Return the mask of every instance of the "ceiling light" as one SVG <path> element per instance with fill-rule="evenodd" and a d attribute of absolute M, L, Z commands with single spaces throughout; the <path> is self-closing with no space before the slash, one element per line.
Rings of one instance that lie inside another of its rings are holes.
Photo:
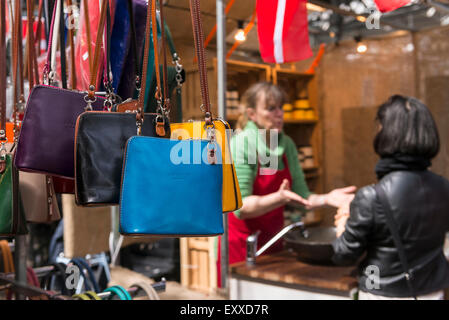
<path fill-rule="evenodd" d="M 427 11 L 426 12 L 426 16 L 429 18 L 433 17 L 435 15 L 436 11 L 435 7 L 429 7 Z"/>
<path fill-rule="evenodd" d="M 321 26 L 321 27 L 323 31 L 327 31 L 330 27 L 330 23 L 327 21 L 325 22 L 323 22 Z"/>
<path fill-rule="evenodd" d="M 360 42 L 357 46 L 357 52 L 362 54 L 366 52 L 368 48 L 367 47 L 364 43 Z"/>
<path fill-rule="evenodd" d="M 246 40 L 246 36 L 243 27 L 243 21 L 239 20 L 238 23 L 238 30 L 234 37 L 236 41 L 241 42 L 245 41 Z"/>
<path fill-rule="evenodd" d="M 443 16 L 440 21 L 441 21 L 441 26 L 445 26 L 449 25 L 449 15 L 445 15 L 447 16 Z"/>
<path fill-rule="evenodd" d="M 308 3 L 306 4 L 307 10 L 312 11 L 320 12 L 324 12 L 325 10 L 324 8 L 317 5 L 310 3 Z"/>
<path fill-rule="evenodd" d="M 356 40 L 357 45 L 357 49 L 356 49 L 358 53 L 362 54 L 366 52 L 367 50 L 368 49 L 366 44 L 362 42 L 362 38 L 361 36 L 358 36 L 354 37 L 355 42 Z"/>

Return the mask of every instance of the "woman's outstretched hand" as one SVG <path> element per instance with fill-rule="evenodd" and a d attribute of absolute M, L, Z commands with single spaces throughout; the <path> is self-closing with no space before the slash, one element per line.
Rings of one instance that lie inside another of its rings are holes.
<path fill-rule="evenodd" d="M 352 196 L 348 198 L 346 202 L 344 203 L 338 208 L 337 213 L 334 217 L 334 224 L 336 228 L 336 233 L 337 237 L 340 237 L 341 235 L 345 230 L 346 223 L 350 215 L 350 204 L 352 201 L 354 197 L 354 195 L 352 195 Z"/>
<path fill-rule="evenodd" d="M 303 198 L 294 192 L 291 191 L 289 181 L 286 179 L 284 179 L 278 191 L 279 195 L 281 198 L 284 204 L 294 204 L 302 206 L 307 208 L 311 206 L 311 204 L 309 200 Z"/>
<path fill-rule="evenodd" d="M 356 187 L 354 186 L 350 186 L 343 188 L 335 189 L 326 195 L 326 204 L 333 207 L 338 208 L 348 204 L 353 200 L 354 196 L 354 192 L 356 191 Z"/>

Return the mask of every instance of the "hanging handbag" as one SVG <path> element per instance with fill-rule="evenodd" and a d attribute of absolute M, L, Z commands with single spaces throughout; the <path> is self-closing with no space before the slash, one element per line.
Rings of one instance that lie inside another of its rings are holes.
<path fill-rule="evenodd" d="M 161 31 L 162 25 L 164 25 L 165 39 L 169 48 L 172 58 L 172 62 L 176 67 L 167 66 L 168 96 L 171 100 L 173 91 L 176 87 L 176 101 L 175 105 L 177 111 L 176 118 L 178 122 L 182 121 L 182 85 L 185 80 L 185 72 L 182 65 L 180 63 L 180 58 L 177 52 L 168 26 L 166 23 L 162 24 L 160 17 L 158 14 L 157 19 L 159 32 Z M 157 108 L 156 100 L 152 98 L 155 94 L 157 83 L 153 65 L 149 65 L 148 74 L 153 76 L 147 78 L 150 82 L 147 86 L 145 97 L 145 112 L 154 112 Z"/>
<path fill-rule="evenodd" d="M 229 145 L 229 137 L 230 127 L 228 123 L 221 119 L 213 121 L 217 135 L 216 139 L 222 153 L 223 179 L 223 213 L 232 212 L 241 208 L 243 204 L 239 185 Z M 200 139 L 206 137 L 205 122 L 195 121 L 196 122 L 178 123 L 171 123 L 171 138 L 180 140 L 189 139 Z"/>
<path fill-rule="evenodd" d="M 216 132 L 216 140 L 222 152 L 223 182 L 222 192 L 223 202 L 222 212 L 231 212 L 240 209 L 243 204 L 239 185 L 230 149 L 229 139 L 230 141 L 230 127 L 228 123 L 221 119 L 213 120 L 213 126 Z M 200 139 L 206 137 L 206 122 L 198 122 L 176 123 L 171 124 L 172 139 Z M 206 65 L 204 59 L 205 54 L 204 49 L 197 41 L 203 41 L 203 35 L 199 34 L 196 39 L 196 50 L 197 52 L 201 83 L 203 88 L 207 85 L 207 74 Z M 202 89 L 203 103 L 206 114 L 211 114 L 208 92 L 207 89 Z M 195 26 L 195 19 L 192 18 L 192 22 Z"/>
<path fill-rule="evenodd" d="M 19 190 L 22 204 L 26 219 L 29 222 L 44 223 L 59 220 L 60 216 L 58 205 L 52 182 L 52 178 L 44 175 L 24 172 L 20 172 L 19 177 Z M 24 84 L 23 73 L 19 71 L 23 69 L 22 61 L 19 57 L 22 49 L 21 40 L 17 35 L 21 35 L 20 30 L 20 19 L 14 19 L 14 28 L 12 31 L 12 53 L 13 103 L 13 123 L 12 123 L 14 135 L 7 141 L 15 142 L 20 125 L 17 116 L 19 114 L 20 106 L 23 100 L 24 92 L 23 93 Z M 15 3 L 15 17 L 20 17 L 21 7 L 20 1 Z M 32 61 L 33 65 L 31 69 L 37 64 L 35 57 L 31 57 L 28 61 Z M 28 55 L 34 51 L 28 50 Z"/>
<path fill-rule="evenodd" d="M 118 205 L 120 196 L 120 186 L 125 145 L 127 140 L 136 134 L 136 113 L 130 112 L 85 112 L 79 116 L 76 124 L 75 141 L 75 187 L 76 203 L 83 206 Z M 143 136 L 160 137 L 169 136 L 170 127 L 168 118 L 160 113 L 147 113 L 140 129 Z M 151 25 L 150 21 L 151 15 L 147 15 L 146 42 L 144 60 L 144 71 L 141 92 L 145 92 L 146 80 L 147 75 L 146 71 L 149 60 Z M 143 93 L 138 99 L 125 102 L 121 105 L 136 110 L 136 105 L 143 104 Z M 137 116 L 141 116 L 144 112 L 138 111 Z"/>
<path fill-rule="evenodd" d="M 107 0 L 103 0 L 102 10 L 93 63 L 91 77 L 91 84 L 88 93 L 63 89 L 45 85 L 39 85 L 33 88 L 29 97 L 18 143 L 15 164 L 20 171 L 37 172 L 70 178 L 74 178 L 74 147 L 75 125 L 78 116 L 86 110 L 102 110 L 105 98 L 95 96 L 95 86 L 99 61 L 99 54 L 106 15 L 106 6 Z M 47 63 L 44 73 L 44 79 L 48 79 L 48 68 L 52 45 L 50 41 L 47 56 Z M 52 30 L 54 25 L 53 19 Z"/>
<path fill-rule="evenodd" d="M 6 131 L 6 43 L 5 39 L 6 35 L 6 0 L 0 1 L 0 196 L 0 236 L 13 236 L 17 234 L 27 234 L 26 225 L 21 208 L 19 192 L 19 173 L 13 165 L 13 161 L 15 149 L 15 143 L 7 144 Z"/>
<path fill-rule="evenodd" d="M 182 141 L 139 136 L 131 137 L 126 144 L 120 203 L 120 232 L 125 235 L 142 236 L 173 237 L 186 237 L 215 236 L 223 233 L 222 202 L 222 165 L 217 162 L 220 151 L 214 140 L 214 131 L 210 113 L 205 115 L 208 135 L 208 140 L 186 140 Z M 194 23 L 194 32 L 197 49 L 202 45 L 199 3 L 195 1 L 193 7 L 191 1 L 191 11 Z M 200 68 L 203 99 L 208 101 L 207 79 Z M 164 111 L 168 108 L 169 100 L 166 96 L 164 100 Z M 204 61 L 204 56 L 198 56 L 200 66 Z M 155 2 L 150 1 L 152 9 L 155 13 Z M 161 14 L 161 19 L 163 22 L 163 6 L 160 6 Z M 166 75 L 164 77 L 164 87 L 167 87 Z M 166 60 L 164 55 L 164 72 L 166 69 Z M 154 14 L 152 23 L 156 26 Z M 164 34 L 162 30 L 162 41 L 164 41 Z M 181 160 L 178 151 L 182 151 Z M 208 155 L 205 161 L 202 155 Z M 143 109 L 143 102 L 138 107 Z M 157 63 L 157 52 L 155 54 Z"/>
<path fill-rule="evenodd" d="M 54 10 L 56 10 L 54 22 L 54 28 L 52 34 L 52 43 L 57 43 L 59 37 L 60 53 L 60 80 L 63 89 L 67 89 L 66 58 L 65 34 L 64 31 L 65 26 L 64 24 L 66 19 L 60 18 L 64 16 L 64 7 L 62 0 L 56 0 Z M 53 193 L 67 193 L 74 194 L 74 179 L 64 178 L 55 176 L 52 177 L 53 185 L 49 190 L 53 189 Z M 59 83 L 56 80 L 56 52 L 57 46 L 52 46 L 51 60 L 49 73 L 51 73 L 54 81 L 52 85 L 60 87 Z M 49 216 L 55 217 L 50 220 L 59 220 L 58 214 Z M 73 77 L 72 73 L 72 85 L 74 84 Z"/>

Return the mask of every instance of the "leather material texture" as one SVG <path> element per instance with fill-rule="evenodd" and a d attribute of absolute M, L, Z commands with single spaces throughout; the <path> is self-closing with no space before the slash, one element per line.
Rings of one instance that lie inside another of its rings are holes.
<path fill-rule="evenodd" d="M 228 132 L 226 130 L 231 128 L 226 121 L 220 120 L 215 120 L 214 124 L 216 131 L 216 140 L 221 150 L 225 150 L 222 153 L 223 177 L 223 193 L 222 197 L 223 201 L 223 212 L 232 212 L 241 208 L 243 204 L 239 185 L 230 149 Z M 198 122 L 175 123 L 171 123 L 172 139 L 206 139 L 206 133 L 204 129 L 205 122 Z"/>
<path fill-rule="evenodd" d="M 19 185 L 22 202 L 25 213 L 26 219 L 28 222 L 39 223 L 48 223 L 60 220 L 61 216 L 55 191 L 52 183 L 48 184 L 51 192 L 47 192 L 47 185 L 48 181 L 51 177 L 40 174 L 24 172 L 20 172 L 20 181 Z"/>
<path fill-rule="evenodd" d="M 209 165 L 204 159 L 208 142 L 200 140 L 187 140 L 181 141 L 148 137 L 134 136 L 128 140 L 125 155 L 120 204 L 120 233 L 127 235 L 150 235 L 164 237 L 214 236 L 223 233 L 222 203 L 222 164 Z"/>
<path fill-rule="evenodd" d="M 6 154 L 6 169 L 0 176 L 0 235 L 5 236 L 13 234 L 13 210 L 12 206 L 13 202 L 12 187 L 12 158 L 11 154 Z"/>
<path fill-rule="evenodd" d="M 130 22 L 127 4 L 127 0 L 116 0 L 115 9 L 114 25 L 112 29 L 110 43 L 110 58 L 112 77 L 113 81 L 112 85 L 117 93 L 117 90 L 125 61 L 129 49 L 130 35 Z"/>
<path fill-rule="evenodd" d="M 136 113 L 96 112 L 84 112 L 77 121 L 75 144 L 75 182 L 76 204 L 85 206 L 96 205 L 118 205 L 120 197 L 120 187 L 125 146 L 128 139 L 137 134 L 136 119 Z M 142 130 L 142 135 L 156 137 L 155 126 L 156 114 L 145 114 Z M 170 131 L 170 126 L 167 118 L 164 125 L 168 135 Z"/>
<path fill-rule="evenodd" d="M 63 178 L 59 177 L 53 177 L 53 182 L 54 188 L 56 193 L 65 194 L 74 194 L 75 192 L 75 184 L 74 179 Z"/>
<path fill-rule="evenodd" d="M 78 116 L 83 113 L 86 106 L 84 99 L 86 93 L 42 85 L 34 86 L 27 103 L 27 106 L 18 142 L 15 164 L 20 171 L 36 172 L 70 178 L 74 178 L 74 148 L 75 126 Z M 102 110 L 104 99 L 98 96 L 96 102 L 91 105 L 94 110 Z"/>
<path fill-rule="evenodd" d="M 146 0 L 133 0 L 133 8 L 136 31 L 137 49 L 137 59 L 134 52 L 132 52 L 132 46 L 128 43 L 129 48 L 126 56 L 124 62 L 120 80 L 117 90 L 118 95 L 124 99 L 137 97 L 137 92 L 135 86 L 135 82 L 138 71 L 135 68 L 135 58 L 140 65 L 143 60 L 143 53 L 145 38 L 146 16 L 146 11 L 147 7 Z M 154 65 L 154 59 L 148 63 Z M 132 40 L 128 37 L 129 42 Z"/>
<path fill-rule="evenodd" d="M 443 250 L 445 235 L 449 227 L 449 181 L 444 178 L 429 171 L 395 171 L 382 178 L 379 182 L 380 186 L 385 190 L 394 220 L 397 226 L 412 275 L 413 288 L 418 296 L 438 291 L 449 286 L 449 264 L 445 257 Z M 351 204 L 350 211 L 350 216 L 346 224 L 345 232 L 333 244 L 335 253 L 334 261 L 339 264 L 345 264 L 354 263 L 366 253 L 363 259 L 359 263 L 359 286 L 362 291 L 384 296 L 395 297 L 409 297 L 410 293 L 396 247 L 388 227 L 384 210 L 373 185 L 369 185 L 359 190 Z M 367 283 L 372 283 L 365 270 L 370 265 L 378 266 L 380 274 L 380 289 L 367 288 Z"/>
<path fill-rule="evenodd" d="M 6 156 L 6 168 L 0 175 L 0 236 L 8 237 L 18 235 L 24 235 L 28 233 L 25 217 L 25 215 L 19 190 L 17 190 L 17 200 L 14 196 L 14 187 L 19 185 L 19 172 L 14 168 L 13 164 L 15 144 L 6 144 L 7 153 Z M 15 211 L 14 204 L 16 200 L 18 204 L 18 208 Z"/>

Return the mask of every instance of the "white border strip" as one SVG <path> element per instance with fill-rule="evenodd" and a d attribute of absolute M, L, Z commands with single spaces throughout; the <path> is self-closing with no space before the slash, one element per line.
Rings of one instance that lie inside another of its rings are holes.
<path fill-rule="evenodd" d="M 286 6 L 286 0 L 278 0 L 278 3 L 276 15 L 276 20 L 273 39 L 274 45 L 274 56 L 277 63 L 284 63 L 283 44 L 283 36 L 284 18 Z"/>

